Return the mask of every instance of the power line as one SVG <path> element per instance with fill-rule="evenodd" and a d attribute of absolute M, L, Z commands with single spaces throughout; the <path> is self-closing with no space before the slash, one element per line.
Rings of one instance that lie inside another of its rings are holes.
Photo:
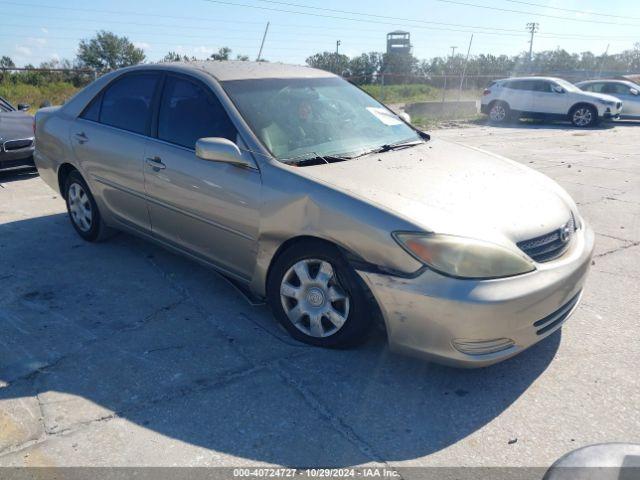
<path fill-rule="evenodd" d="M 572 13 L 576 13 L 594 16 L 599 16 L 613 18 L 618 18 L 628 20 L 640 20 L 640 17 L 635 17 L 619 15 L 608 14 L 600 12 L 592 12 L 583 10 L 564 8 L 552 6 L 545 5 L 537 3 L 523 1 L 521 0 L 504 0 L 504 1 L 512 3 L 538 7 L 547 9 L 552 10 L 563 11 Z"/>
<path fill-rule="evenodd" d="M 503 8 L 492 6 L 482 5 L 454 0 L 434 0 L 443 3 L 458 5 L 504 12 L 521 14 L 532 15 L 549 18 L 586 23 L 604 24 L 608 25 L 623 26 L 629 26 L 638 27 L 640 24 L 636 23 L 635 24 L 629 23 L 609 22 L 605 21 L 582 19 L 547 14 L 543 14 L 534 12 Z"/>
<path fill-rule="evenodd" d="M 59 7 L 39 4 L 19 4 L 14 2 L 0 1 L 0 4 L 4 4 L 45 8 L 60 10 L 68 10 L 125 15 L 155 16 L 160 18 L 185 19 L 212 22 L 229 23 L 229 20 L 204 19 L 193 17 L 175 17 L 164 15 L 149 14 L 138 12 L 103 10 L 96 9 Z M 234 5 L 252 8 L 282 11 L 290 13 L 321 17 L 336 18 L 342 20 L 389 25 L 397 25 L 385 22 L 381 22 L 362 19 L 354 19 L 286 10 L 274 9 L 265 7 L 212 0 L 204 0 L 214 3 L 219 3 L 227 5 Z M 473 33 L 497 36 L 523 36 L 515 33 L 511 35 L 502 32 L 517 32 L 521 30 L 505 29 L 486 31 L 465 30 L 411 25 L 410 27 L 429 30 Z M 567 34 L 548 32 L 539 36 L 543 38 L 565 38 L 606 39 L 616 38 L 623 39 L 636 39 L 636 36 L 606 36 Z M 108 20 L 112 23 L 141 26 L 165 27 L 208 30 L 208 27 L 198 26 L 169 24 L 154 24 L 139 22 L 126 22 L 115 20 Z M 35 18 L 57 19 L 66 21 L 87 22 L 96 22 L 103 23 L 103 20 L 80 19 L 70 19 L 66 17 L 37 16 L 30 15 Z M 342 27 L 335 27 L 304 25 L 275 24 L 280 27 L 327 29 L 342 29 Z M 481 29 L 488 29 L 488 27 L 420 21 L 422 22 L 443 25 L 460 26 L 464 28 Z M 264 24 L 261 22 L 257 22 L 233 20 L 234 23 L 242 23 L 251 25 Z M 373 32 L 376 30 L 366 29 L 358 29 L 356 30 Z M 369 15 L 360 13 L 353 13 L 360 15 Z M 417 20 L 407 20 L 413 22 Z"/>

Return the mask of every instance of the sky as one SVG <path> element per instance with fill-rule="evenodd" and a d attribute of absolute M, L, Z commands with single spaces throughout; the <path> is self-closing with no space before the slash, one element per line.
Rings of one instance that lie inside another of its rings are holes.
<path fill-rule="evenodd" d="M 79 40 L 91 38 L 97 30 L 107 30 L 127 37 L 145 52 L 148 61 L 158 61 L 170 50 L 204 59 L 224 45 L 230 47 L 234 54 L 246 54 L 253 60 L 257 56 L 266 24 L 270 22 L 262 57 L 272 61 L 302 64 L 308 56 L 320 51 L 335 51 L 337 39 L 341 41 L 340 52 L 351 56 L 370 51 L 385 51 L 386 33 L 398 29 L 410 31 L 415 56 L 422 59 L 451 54 L 451 46 L 457 47 L 456 53 L 466 54 L 472 34 L 471 54 L 514 55 L 529 49 L 528 22 L 539 22 L 539 31 L 534 38 L 534 51 L 562 48 L 570 52 L 616 53 L 633 47 L 640 39 L 640 0 L 454 0 L 375 0 L 357 1 L 335 0 L 97 0 L 90 1 L 66 0 L 0 0 L 2 23 L 0 30 L 0 55 L 9 55 L 18 66 L 65 58 L 74 60 Z"/>

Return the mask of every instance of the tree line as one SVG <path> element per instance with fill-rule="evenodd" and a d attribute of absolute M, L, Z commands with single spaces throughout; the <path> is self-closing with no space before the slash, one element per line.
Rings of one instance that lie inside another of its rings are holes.
<path fill-rule="evenodd" d="M 389 54 L 377 52 L 364 53 L 351 57 L 340 53 L 322 52 L 309 56 L 305 62 L 310 66 L 326 70 L 346 77 L 358 84 L 385 83 L 427 83 L 437 86 L 443 86 L 446 77 L 459 77 L 463 69 L 470 80 L 469 88 L 484 86 L 489 78 L 529 73 L 562 75 L 568 77 L 592 76 L 599 71 L 603 74 L 630 73 L 640 73 L 640 43 L 636 43 L 633 48 L 617 54 L 597 55 L 591 52 L 570 53 L 563 49 L 536 52 L 530 61 L 526 53 L 512 56 L 485 54 L 473 55 L 467 60 L 464 55 L 447 56 L 421 60 L 410 54 Z M 92 38 L 79 41 L 76 60 L 53 60 L 41 63 L 39 69 L 66 69 L 62 71 L 24 71 L 11 73 L 0 70 L 0 81 L 38 85 L 59 81 L 81 86 L 89 82 L 96 76 L 118 68 L 143 63 L 147 60 L 144 50 L 136 46 L 125 36 L 119 36 L 111 32 L 100 31 Z M 223 47 L 205 60 L 250 60 L 246 55 L 232 55 L 231 48 Z M 169 51 L 161 61 L 193 61 L 197 58 Z M 11 58 L 4 56 L 0 58 L 0 67 L 8 69 L 16 67 Z M 25 68 L 35 68 L 32 64 Z"/>
<path fill-rule="evenodd" d="M 443 84 L 445 76 L 458 77 L 464 70 L 468 76 L 482 84 L 487 78 L 527 74 L 552 74 L 577 78 L 592 76 L 597 73 L 612 75 L 627 73 L 640 73 L 640 43 L 636 43 L 633 48 L 617 54 L 605 55 L 597 55 L 591 52 L 570 53 L 561 48 L 535 53 L 530 60 L 527 52 L 513 56 L 485 54 L 473 55 L 466 59 L 465 55 L 459 55 L 420 60 L 410 54 L 391 54 L 376 52 L 365 53 L 352 57 L 332 52 L 317 53 L 307 58 L 306 63 L 310 66 L 333 72 L 348 78 L 357 84 L 368 84 L 376 82 L 395 83 L 408 83 L 426 81 Z"/>

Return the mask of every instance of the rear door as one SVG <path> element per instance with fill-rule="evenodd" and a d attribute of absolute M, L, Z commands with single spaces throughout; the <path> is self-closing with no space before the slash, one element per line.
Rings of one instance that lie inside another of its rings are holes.
<path fill-rule="evenodd" d="M 531 100 L 532 92 L 530 88 L 530 80 L 509 80 L 504 83 L 502 92 L 501 93 L 501 98 L 507 102 L 512 110 L 524 112 L 529 111 L 531 104 Z"/>
<path fill-rule="evenodd" d="M 151 106 L 155 91 L 159 83 L 160 75 L 153 72 L 136 72 L 119 77 L 109 85 L 93 100 L 72 125 L 70 134 L 74 152 L 98 201 L 102 202 L 112 216 L 117 220 L 129 226 L 143 231 L 150 230 L 150 221 L 145 198 L 143 167 L 144 150 L 151 123 Z"/>
<path fill-rule="evenodd" d="M 261 177 L 258 169 L 242 168 L 226 163 L 203 160 L 195 156 L 195 142 L 202 137 L 223 137 L 243 146 L 235 127 L 218 99 L 208 86 L 190 76 L 172 73 L 166 75 L 156 116 L 154 138 L 148 141 L 145 153 L 144 175 L 153 232 L 163 240 L 215 264 L 220 268 L 244 280 L 250 279 L 255 264 L 259 219 L 258 211 L 261 192 Z M 249 153 L 245 151 L 245 155 L 254 163 Z"/>

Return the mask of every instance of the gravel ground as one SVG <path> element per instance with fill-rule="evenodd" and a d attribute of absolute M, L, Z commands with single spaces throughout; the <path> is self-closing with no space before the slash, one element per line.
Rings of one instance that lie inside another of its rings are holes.
<path fill-rule="evenodd" d="M 0 176 L 0 466 L 238 466 L 261 465 L 308 466 L 547 466 L 568 451 L 591 443 L 615 441 L 640 442 L 640 287 L 640 124 L 629 123 L 583 131 L 556 125 L 522 124 L 499 128 L 476 125 L 433 132 L 440 138 L 466 143 L 513 158 L 554 178 L 571 193 L 597 233 L 597 253 L 582 305 L 562 330 L 536 346 L 505 363 L 481 370 L 456 370 L 390 354 L 380 334 L 355 351 L 324 351 L 297 344 L 279 329 L 265 306 L 250 306 L 242 295 L 217 274 L 124 233 L 98 246 L 80 241 L 66 218 L 63 201 L 35 175 Z"/>

